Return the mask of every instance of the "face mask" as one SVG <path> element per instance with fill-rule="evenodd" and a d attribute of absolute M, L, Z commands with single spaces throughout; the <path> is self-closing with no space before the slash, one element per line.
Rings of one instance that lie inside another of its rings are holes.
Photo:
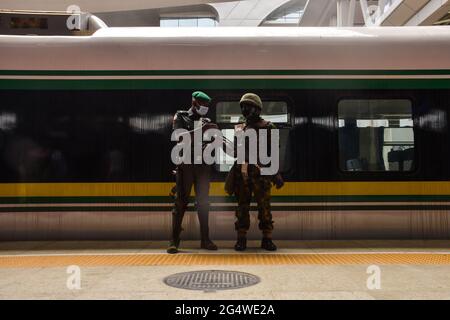
<path fill-rule="evenodd" d="M 243 105 L 241 109 L 243 116 L 247 119 L 251 119 L 255 117 L 257 117 L 258 113 L 257 115 L 256 108 L 253 106 L 247 105 Z"/>
<path fill-rule="evenodd" d="M 196 112 L 201 116 L 203 116 L 207 114 L 209 109 L 208 107 L 203 106 L 199 106 L 196 108 Z"/>

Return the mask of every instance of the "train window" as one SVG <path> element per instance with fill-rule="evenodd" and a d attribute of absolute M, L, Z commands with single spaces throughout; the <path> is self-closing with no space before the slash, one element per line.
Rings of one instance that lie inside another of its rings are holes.
<path fill-rule="evenodd" d="M 289 129 L 288 125 L 290 121 L 290 114 L 288 110 L 288 104 L 284 101 L 263 101 L 264 105 L 261 116 L 266 120 L 276 124 L 279 129 L 280 143 L 280 172 L 285 172 L 289 171 L 290 167 L 289 136 Z M 244 117 L 242 116 L 239 101 L 223 101 L 217 103 L 215 108 L 216 112 L 216 121 L 222 129 L 221 129 L 223 136 L 231 141 L 234 141 L 234 125 L 245 121 Z M 235 161 L 236 160 L 221 150 L 219 156 L 220 162 L 217 166 L 217 170 L 221 172 L 228 172 L 231 168 Z"/>
<path fill-rule="evenodd" d="M 380 100 L 355 100 L 341 100 L 338 105 L 339 141 L 339 159 L 341 171 L 412 171 L 414 167 L 414 139 L 411 101 L 404 99 Z"/>

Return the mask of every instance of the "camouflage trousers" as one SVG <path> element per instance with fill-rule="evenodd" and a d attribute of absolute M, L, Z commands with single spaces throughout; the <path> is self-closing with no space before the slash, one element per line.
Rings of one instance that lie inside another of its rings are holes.
<path fill-rule="evenodd" d="M 257 204 L 258 212 L 259 228 L 265 236 L 270 236 L 272 232 L 273 228 L 272 214 L 270 208 L 270 201 L 271 181 L 270 177 L 258 175 L 250 175 L 245 180 L 240 172 L 238 172 L 236 177 L 235 192 L 238 207 L 236 211 L 236 217 L 235 228 L 240 235 L 245 235 L 250 226 L 250 217 L 249 213 L 250 209 L 250 205 L 252 198 L 252 194 L 254 195 L 254 199 Z"/>

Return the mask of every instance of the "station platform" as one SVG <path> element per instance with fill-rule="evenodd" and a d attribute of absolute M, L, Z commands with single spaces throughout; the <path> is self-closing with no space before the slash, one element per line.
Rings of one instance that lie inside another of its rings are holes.
<path fill-rule="evenodd" d="M 217 241 L 220 251 L 210 252 L 200 249 L 198 241 L 182 241 L 182 253 L 174 255 L 165 254 L 167 242 L 121 241 L 90 241 L 0 242 L 0 299 L 207 299 L 367 299 L 450 299 L 450 241 L 436 240 L 419 241 L 353 240 L 349 241 L 275 241 L 280 249 L 273 253 L 259 249 L 259 241 L 249 241 L 247 251 L 243 253 L 234 252 L 232 241 Z M 210 270 L 235 271 L 252 275 L 259 280 L 254 286 L 223 290 L 188 290 L 167 285 L 166 277 L 179 273 Z M 73 280 L 73 266 L 79 269 L 79 287 L 70 286 L 67 282 Z"/>

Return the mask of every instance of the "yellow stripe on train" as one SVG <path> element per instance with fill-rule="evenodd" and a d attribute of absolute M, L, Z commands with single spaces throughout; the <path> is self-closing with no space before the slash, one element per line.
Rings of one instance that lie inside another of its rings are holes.
<path fill-rule="evenodd" d="M 98 197 L 119 196 L 168 196 L 175 183 L 4 183 L 0 185 L 0 197 L 78 197 L 93 196 Z M 346 195 L 450 195 L 450 181 L 428 182 L 414 181 L 412 182 L 288 182 L 281 190 L 272 189 L 272 194 L 278 196 L 310 196 L 321 195 L 319 196 Z M 211 188 L 210 195 L 215 196 L 226 196 L 222 183 L 212 183 Z"/>

